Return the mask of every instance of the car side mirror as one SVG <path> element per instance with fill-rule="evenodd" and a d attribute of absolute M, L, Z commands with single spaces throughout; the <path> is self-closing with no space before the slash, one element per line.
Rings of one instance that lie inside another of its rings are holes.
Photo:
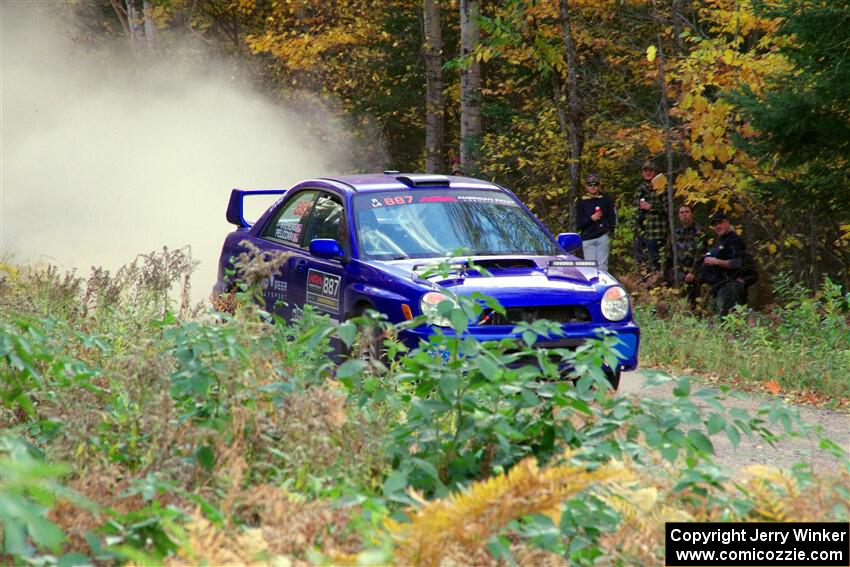
<path fill-rule="evenodd" d="M 309 250 L 310 254 L 317 257 L 327 259 L 340 259 L 345 255 L 338 242 L 334 239 L 328 239 L 318 238 L 312 240 L 310 243 Z"/>
<path fill-rule="evenodd" d="M 582 246 L 582 241 L 580 236 L 576 233 L 559 233 L 557 237 L 557 242 L 567 253 L 571 253 L 578 249 Z"/>

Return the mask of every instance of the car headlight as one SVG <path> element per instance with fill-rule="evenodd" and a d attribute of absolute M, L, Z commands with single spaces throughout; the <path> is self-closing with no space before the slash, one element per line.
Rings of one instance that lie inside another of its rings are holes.
<path fill-rule="evenodd" d="M 606 290 L 601 301 L 601 310 L 604 317 L 611 321 L 620 321 L 627 317 L 629 313 L 630 302 L 626 290 L 620 286 L 613 286 Z"/>
<path fill-rule="evenodd" d="M 451 327 L 451 322 L 449 318 L 440 314 L 437 306 L 444 301 L 453 301 L 450 297 L 445 294 L 437 292 L 427 292 L 422 297 L 420 301 L 420 308 L 422 313 L 428 317 L 430 322 L 435 325 L 441 327 Z"/>

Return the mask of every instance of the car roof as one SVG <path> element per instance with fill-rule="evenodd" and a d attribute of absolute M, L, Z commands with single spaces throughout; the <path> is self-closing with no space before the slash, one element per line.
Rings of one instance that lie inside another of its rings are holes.
<path fill-rule="evenodd" d="M 319 178 L 322 182 L 330 182 L 343 191 L 354 193 L 394 190 L 429 189 L 470 189 L 503 190 L 500 186 L 493 183 L 469 177 L 415 173 L 402 173 L 394 171 L 389 171 L 382 173 L 331 176 Z"/>

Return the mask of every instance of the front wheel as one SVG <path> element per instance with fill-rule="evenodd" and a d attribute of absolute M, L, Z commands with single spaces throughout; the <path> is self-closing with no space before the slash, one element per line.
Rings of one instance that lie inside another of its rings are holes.
<path fill-rule="evenodd" d="M 605 369 L 605 374 L 614 391 L 617 391 L 620 383 L 621 374 L 621 370 L 618 366 L 617 370 Z"/>
<path fill-rule="evenodd" d="M 385 369 L 387 362 L 387 354 L 383 347 L 383 341 L 385 334 L 379 318 L 374 318 L 368 317 L 369 320 L 365 324 L 361 323 L 358 327 L 358 338 L 353 350 L 349 354 L 355 356 L 366 363 L 371 369 Z M 371 306 L 365 305 L 359 307 L 351 318 L 366 318 L 367 311 L 372 309 Z"/>

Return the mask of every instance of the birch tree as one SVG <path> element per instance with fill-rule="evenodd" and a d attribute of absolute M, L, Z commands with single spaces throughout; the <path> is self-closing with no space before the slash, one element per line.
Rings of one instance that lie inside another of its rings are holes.
<path fill-rule="evenodd" d="M 480 32 L 477 20 L 479 13 L 479 0 L 459 0 L 460 13 L 461 57 L 462 63 L 460 77 L 461 86 L 460 103 L 460 120 L 461 124 L 460 151 L 461 169 L 467 174 L 474 174 L 478 172 L 481 153 L 482 124 L 481 119 L 481 78 L 480 63 L 473 53 L 480 40 Z"/>
<path fill-rule="evenodd" d="M 435 173 L 443 171 L 445 167 L 443 155 L 444 120 L 444 105 L 442 63 L 443 40 L 442 38 L 440 0 L 423 0 L 424 32 L 423 50 L 426 72 L 426 162 L 425 169 L 427 173 Z"/>

